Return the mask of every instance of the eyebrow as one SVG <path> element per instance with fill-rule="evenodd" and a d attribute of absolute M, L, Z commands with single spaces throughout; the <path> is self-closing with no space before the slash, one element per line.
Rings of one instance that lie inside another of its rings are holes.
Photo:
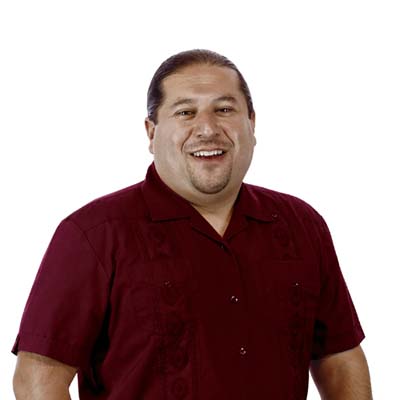
<path fill-rule="evenodd" d="M 179 99 L 172 104 L 170 108 L 172 109 L 184 104 L 189 104 L 191 105 L 195 103 L 195 101 L 193 99 L 189 98 L 183 98 Z M 225 96 L 221 96 L 213 100 L 213 102 L 217 102 L 226 101 L 234 103 L 238 103 L 237 99 L 233 96 L 229 95 L 223 95 Z"/>
<path fill-rule="evenodd" d="M 172 104 L 170 108 L 172 109 L 183 104 L 193 104 L 194 102 L 194 100 L 189 98 L 182 98 L 180 99 L 179 99 L 175 102 Z"/>
<path fill-rule="evenodd" d="M 224 95 L 226 96 L 222 96 L 216 99 L 215 98 L 215 102 L 225 101 L 234 103 L 238 103 L 237 99 L 233 96 L 229 95 Z"/>

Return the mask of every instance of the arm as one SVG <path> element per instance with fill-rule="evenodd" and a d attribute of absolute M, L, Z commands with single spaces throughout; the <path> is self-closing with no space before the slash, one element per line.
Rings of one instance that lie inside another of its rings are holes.
<path fill-rule="evenodd" d="M 320 394 L 322 400 L 372 400 L 372 395 L 369 371 L 366 359 L 360 345 L 350 350 L 339 353 L 329 355 L 319 360 L 312 360 L 310 364 L 310 372 Z"/>
<path fill-rule="evenodd" d="M 20 351 L 18 354 L 17 363 L 13 380 L 13 386 L 16 400 L 70 400 L 69 387 L 76 373 L 77 369 L 50 358 L 42 356 L 38 354 Z"/>

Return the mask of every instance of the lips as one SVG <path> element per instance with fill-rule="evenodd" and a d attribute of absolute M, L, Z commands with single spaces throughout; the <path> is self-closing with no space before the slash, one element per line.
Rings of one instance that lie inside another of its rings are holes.
<path fill-rule="evenodd" d="M 220 149 L 215 149 L 211 150 L 201 150 L 194 152 L 193 152 L 190 154 L 196 157 L 210 157 L 219 156 L 225 153 L 225 151 Z"/>
<path fill-rule="evenodd" d="M 226 158 L 225 157 L 226 151 L 221 149 L 215 149 L 211 150 L 199 150 L 195 152 L 190 153 L 190 154 L 195 161 L 200 162 L 210 162 L 208 163 L 222 161 Z"/>

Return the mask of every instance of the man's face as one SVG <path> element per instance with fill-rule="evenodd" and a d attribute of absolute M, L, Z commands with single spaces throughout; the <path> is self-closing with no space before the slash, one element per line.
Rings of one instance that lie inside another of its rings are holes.
<path fill-rule="evenodd" d="M 164 101 L 158 110 L 158 122 L 156 126 L 146 118 L 146 128 L 150 141 L 149 149 L 154 156 L 156 169 L 162 180 L 172 189 L 186 199 L 195 199 L 205 195 L 229 195 L 239 188 L 251 162 L 254 148 L 256 142 L 254 134 L 255 116 L 249 117 L 245 98 L 239 87 L 237 72 L 225 67 L 202 65 L 188 66 L 163 80 Z"/>

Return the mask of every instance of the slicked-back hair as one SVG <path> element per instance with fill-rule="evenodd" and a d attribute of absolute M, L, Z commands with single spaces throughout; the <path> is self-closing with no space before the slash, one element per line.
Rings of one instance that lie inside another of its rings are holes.
<path fill-rule="evenodd" d="M 162 88 L 162 83 L 165 78 L 188 66 L 203 64 L 213 66 L 227 67 L 237 72 L 240 89 L 245 97 L 247 104 L 249 119 L 254 112 L 251 94 L 247 84 L 241 73 L 232 61 L 224 56 L 212 51 L 204 49 L 195 49 L 178 53 L 170 57 L 163 62 L 156 71 L 150 83 L 147 95 L 147 107 L 148 117 L 154 124 L 158 123 L 157 115 L 158 111 L 164 100 L 164 94 Z"/>

